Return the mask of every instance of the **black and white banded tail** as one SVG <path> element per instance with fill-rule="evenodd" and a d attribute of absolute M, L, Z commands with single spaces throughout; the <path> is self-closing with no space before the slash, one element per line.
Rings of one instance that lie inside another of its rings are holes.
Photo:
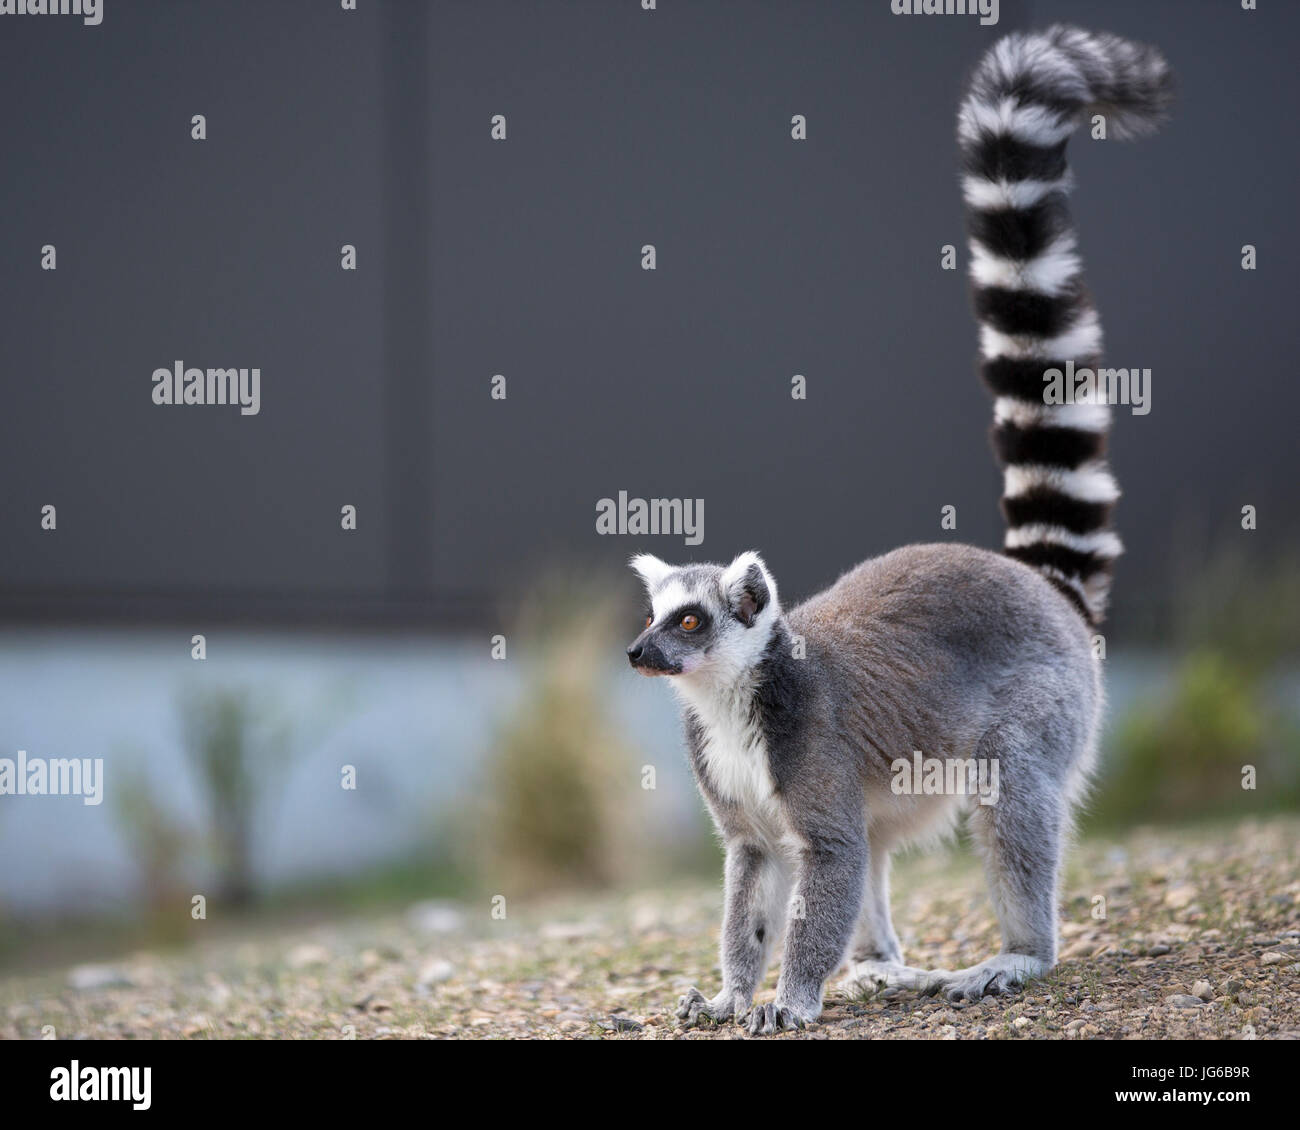
<path fill-rule="evenodd" d="M 1156 50 L 1111 36 L 1058 26 L 1039 33 L 1010 35 L 993 46 L 977 66 L 959 112 L 958 131 L 970 241 L 974 304 L 980 324 L 981 373 L 995 397 L 994 447 L 1006 470 L 1002 506 L 1007 523 L 1005 552 L 1040 570 L 1079 606 L 1090 623 L 1099 623 L 1105 614 L 1112 562 L 1123 548 L 1109 521 L 1119 490 L 1105 460 L 1110 408 L 1106 403 L 1047 403 L 1045 371 L 1097 366 L 1101 348 L 1100 324 L 1085 287 L 1068 202 L 1071 180 L 1065 154 L 1068 135 L 1097 114 L 1104 115 L 1107 137 L 1133 137 L 1156 128 L 1170 102 L 1171 74 Z"/>

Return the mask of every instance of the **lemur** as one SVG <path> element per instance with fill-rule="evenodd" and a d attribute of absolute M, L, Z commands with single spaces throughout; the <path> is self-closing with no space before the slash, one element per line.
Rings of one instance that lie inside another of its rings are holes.
<path fill-rule="evenodd" d="M 992 442 L 1004 470 L 1005 545 L 1002 554 L 962 544 L 913 544 L 864 562 L 803 604 L 784 610 L 774 578 L 757 552 L 743 552 L 730 563 L 672 566 L 647 553 L 632 558 L 649 599 L 644 628 L 626 651 L 637 672 L 667 677 L 683 709 L 690 764 L 726 849 L 720 992 L 709 998 L 694 987 L 679 1000 L 675 1015 L 687 1025 L 735 1020 L 755 1035 L 802 1027 L 820 1016 L 825 981 L 847 960 L 846 992 L 901 986 L 965 1000 L 1012 991 L 1056 964 L 1057 886 L 1064 845 L 1095 760 L 1103 693 L 1092 637 L 1106 610 L 1112 563 L 1122 546 L 1109 521 L 1119 491 L 1105 460 L 1109 407 L 1103 402 L 1047 403 L 1045 370 L 1096 364 L 1101 346 L 1099 321 L 1085 289 L 1068 202 L 1067 137 L 1093 114 L 1103 114 L 1111 137 L 1153 131 L 1171 100 L 1171 74 L 1160 52 L 1111 36 L 1058 26 L 1002 38 L 978 62 L 959 110 L 958 135 L 983 379 L 995 399 Z M 1002 938 L 1001 953 L 967 969 L 921 970 L 905 964 L 889 913 L 889 854 L 903 844 L 938 838 L 951 829 L 963 809 L 983 863 Z M 1000 780 L 996 804 L 970 803 L 971 797 L 894 791 L 892 763 L 919 750 L 930 756 L 994 761 Z M 785 945 L 775 1002 L 751 1008 L 771 947 L 785 929 Z"/>

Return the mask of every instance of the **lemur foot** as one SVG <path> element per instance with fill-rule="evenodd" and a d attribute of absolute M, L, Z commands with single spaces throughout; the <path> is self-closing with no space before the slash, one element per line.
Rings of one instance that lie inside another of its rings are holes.
<path fill-rule="evenodd" d="M 1045 973 L 1050 967 L 1047 962 L 1031 956 L 1019 954 L 1000 954 L 975 966 L 953 972 L 934 971 L 934 982 L 923 990 L 928 995 L 941 994 L 951 1001 L 978 1000 L 986 996 L 995 996 L 1017 992 L 1026 982 Z"/>
<path fill-rule="evenodd" d="M 679 999 L 675 1015 L 688 1028 L 697 1026 L 702 1022 L 721 1023 L 731 1019 L 736 1015 L 735 1003 L 729 994 L 724 993 L 713 999 L 706 998 L 697 987 L 693 987 Z"/>
<path fill-rule="evenodd" d="M 805 1016 L 795 1009 L 773 1003 L 755 1006 L 750 1013 L 746 1026 L 750 1035 L 769 1035 L 777 1032 L 804 1028 L 815 1016 Z"/>
<path fill-rule="evenodd" d="M 873 960 L 851 962 L 846 973 L 838 985 L 839 990 L 850 996 L 872 995 L 887 988 L 899 987 L 927 992 L 938 990 L 939 979 L 949 975 L 942 971 L 930 971 L 908 966 L 900 962 Z"/>

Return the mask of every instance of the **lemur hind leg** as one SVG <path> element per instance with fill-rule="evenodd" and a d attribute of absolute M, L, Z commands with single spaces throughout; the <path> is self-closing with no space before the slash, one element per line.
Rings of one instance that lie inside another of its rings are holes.
<path fill-rule="evenodd" d="M 850 949 L 850 958 L 853 963 L 872 961 L 897 964 L 902 964 L 902 952 L 892 924 L 890 909 L 889 880 L 890 850 L 888 845 L 872 835 L 869 839 L 869 868 L 853 943 Z"/>
<path fill-rule="evenodd" d="M 1002 934 L 1002 952 L 979 964 L 952 972 L 936 971 L 927 991 L 941 993 L 951 1000 L 974 999 L 1015 991 L 1031 978 L 1042 976 L 1055 965 L 1057 950 L 1057 899 L 1059 871 L 1070 818 L 1069 774 L 1077 755 L 1079 733 L 1066 719 L 1057 719 L 1043 727 L 1030 729 L 1020 722 L 994 727 L 981 743 L 979 757 L 997 758 L 1002 769 L 1000 791 L 994 804 L 974 803 L 969 822 L 973 841 L 983 860 L 986 877 Z"/>
<path fill-rule="evenodd" d="M 870 866 L 863 894 L 863 901 L 845 975 L 838 984 L 838 990 L 850 996 L 871 995 L 891 986 L 924 990 L 935 980 L 935 973 L 906 965 L 891 920 L 889 897 L 890 845 L 874 834 L 869 841 Z"/>

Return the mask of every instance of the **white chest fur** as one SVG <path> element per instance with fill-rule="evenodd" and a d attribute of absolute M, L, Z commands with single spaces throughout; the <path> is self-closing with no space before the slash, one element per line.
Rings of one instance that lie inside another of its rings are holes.
<path fill-rule="evenodd" d="M 767 760 L 767 752 L 761 736 L 747 727 L 739 727 L 729 719 L 724 722 L 703 722 L 703 738 L 700 751 L 703 767 L 714 789 L 725 799 L 737 804 L 747 811 L 764 809 L 774 801 L 774 789 Z"/>
<path fill-rule="evenodd" d="M 787 837 L 788 829 L 777 799 L 762 731 L 753 718 L 746 695 L 693 694 L 684 688 L 684 695 L 700 725 L 700 770 L 719 797 L 740 809 L 758 835 L 775 843 Z"/>

